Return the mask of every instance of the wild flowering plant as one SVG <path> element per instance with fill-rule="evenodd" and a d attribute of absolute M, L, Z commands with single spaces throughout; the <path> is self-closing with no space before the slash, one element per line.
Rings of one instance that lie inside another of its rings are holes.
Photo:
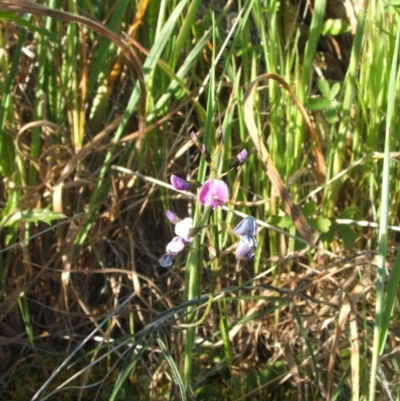
<path fill-rule="evenodd" d="M 200 204 L 206 208 L 211 207 L 214 211 L 214 216 L 217 217 L 216 210 L 227 204 L 229 196 L 229 190 L 228 186 L 222 179 L 227 173 L 219 177 L 215 177 L 216 173 L 216 169 L 213 165 L 213 157 L 207 149 L 205 145 L 201 144 L 196 134 L 193 131 L 190 135 L 192 140 L 211 169 L 209 178 L 202 184 L 195 181 L 188 182 L 182 178 L 175 175 L 171 175 L 170 180 L 174 189 L 181 191 L 191 191 L 199 188 L 197 199 Z M 193 227 L 193 218 L 187 217 L 181 220 L 171 211 L 167 209 L 166 216 L 171 223 L 175 225 L 175 235 L 166 247 L 166 252 L 159 260 L 160 266 L 168 268 L 173 265 L 175 257 L 183 252 L 185 248 L 191 244 L 195 236 L 203 227 L 199 228 Z M 256 236 L 257 232 L 257 226 L 255 218 L 251 216 L 247 216 L 233 229 L 233 233 L 240 238 L 236 248 L 235 254 L 237 259 L 244 260 L 249 262 L 255 260 L 255 249 L 257 246 Z M 240 167 L 246 160 L 248 156 L 247 150 L 243 149 L 231 163 L 229 167 L 229 172 Z M 214 152 L 214 157 L 220 150 L 220 145 L 222 137 L 220 135 L 216 137 L 217 146 Z M 218 221 L 216 217 L 214 228 L 218 226 Z M 217 228 L 215 229 L 216 239 L 218 236 Z M 219 256 L 219 248 L 217 254 Z"/>

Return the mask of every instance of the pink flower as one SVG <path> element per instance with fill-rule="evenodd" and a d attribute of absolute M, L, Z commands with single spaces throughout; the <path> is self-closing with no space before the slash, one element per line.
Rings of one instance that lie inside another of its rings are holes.
<path fill-rule="evenodd" d="M 199 202 L 206 207 L 211 206 L 216 210 L 218 206 L 222 206 L 226 204 L 228 197 L 228 187 L 226 183 L 221 180 L 215 179 L 210 179 L 205 182 L 200 189 L 198 196 Z"/>

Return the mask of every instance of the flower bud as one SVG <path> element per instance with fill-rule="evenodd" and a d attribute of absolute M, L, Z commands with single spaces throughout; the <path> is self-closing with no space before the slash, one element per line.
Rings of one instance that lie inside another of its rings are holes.
<path fill-rule="evenodd" d="M 205 145 L 203 143 L 201 150 L 202 155 L 205 160 L 208 164 L 211 164 L 212 160 L 210 152 L 207 150 Z"/>
<path fill-rule="evenodd" d="M 222 130 L 221 126 L 219 126 L 216 131 L 215 136 L 216 144 L 219 145 L 221 143 L 222 139 Z"/>
<path fill-rule="evenodd" d="M 248 154 L 247 150 L 245 149 L 244 148 L 230 164 L 229 169 L 232 170 L 240 166 L 247 160 Z"/>
<path fill-rule="evenodd" d="M 196 145 L 199 150 L 201 150 L 201 144 L 195 132 L 193 130 L 190 134 L 191 139 L 195 145 Z"/>
<path fill-rule="evenodd" d="M 167 218 L 171 223 L 176 224 L 180 221 L 179 220 L 176 214 L 169 210 L 165 210 L 167 211 L 165 213 Z"/>

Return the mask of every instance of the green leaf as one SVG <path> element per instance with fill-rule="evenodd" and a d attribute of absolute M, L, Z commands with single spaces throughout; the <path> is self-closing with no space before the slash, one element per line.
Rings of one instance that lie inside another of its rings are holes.
<path fill-rule="evenodd" d="M 311 98 L 307 98 L 305 102 L 305 106 L 307 110 L 314 111 L 319 111 L 327 109 L 331 105 L 331 101 L 330 100 L 323 97 L 315 97 Z"/>
<path fill-rule="evenodd" d="M 285 215 L 286 216 L 273 216 L 268 219 L 268 223 L 279 228 L 284 229 L 288 228 L 293 226 L 294 224 L 291 218 L 290 217 Z"/>
<path fill-rule="evenodd" d="M 343 219 L 353 219 L 355 215 L 356 215 L 359 210 L 359 208 L 355 206 L 349 206 L 351 207 L 347 207 L 341 214 L 340 217 Z"/>
<path fill-rule="evenodd" d="M 327 80 L 325 79 L 320 79 L 318 82 L 318 87 L 320 91 L 325 98 L 329 100 L 331 100 L 331 93 L 330 86 Z"/>
<path fill-rule="evenodd" d="M 325 116 L 327 121 L 329 124 L 333 124 L 339 121 L 339 116 L 336 110 L 332 109 L 328 109 Z"/>
<path fill-rule="evenodd" d="M 13 213 L 11 217 L 5 216 L 0 224 L 2 226 L 12 226 L 16 224 L 21 221 L 28 222 L 36 224 L 42 222 L 46 223 L 50 225 L 52 221 L 62 219 L 66 217 L 64 214 L 54 212 L 49 209 L 36 209 L 32 210 L 17 211 L 16 213 Z"/>
<path fill-rule="evenodd" d="M 327 217 L 318 216 L 317 218 L 313 219 L 309 219 L 308 222 L 311 227 L 312 228 L 321 233 L 326 233 L 328 232 L 330 228 L 332 223 L 331 223 L 330 219 L 326 218 Z"/>
<path fill-rule="evenodd" d="M 331 243 L 334 239 L 337 227 L 337 225 L 334 220 L 333 218 L 329 220 L 331 224 L 328 231 L 321 234 L 320 236 L 320 240 L 324 242 Z"/>
<path fill-rule="evenodd" d="M 325 36 L 334 36 L 345 33 L 350 32 L 351 29 L 349 24 L 344 21 L 345 20 L 339 19 L 329 19 L 325 21 L 324 22 L 322 30 L 322 35 Z"/>
<path fill-rule="evenodd" d="M 316 203 L 313 201 L 308 201 L 303 207 L 302 211 L 304 216 L 307 217 L 312 216 L 316 211 Z"/>
<path fill-rule="evenodd" d="M 339 92 L 341 87 L 340 83 L 336 82 L 331 88 L 330 93 L 331 96 L 330 99 L 333 100 Z"/>
<path fill-rule="evenodd" d="M 341 224 L 337 226 L 337 230 L 342 238 L 344 246 L 347 248 L 349 248 L 353 247 L 354 243 L 358 236 L 350 226 L 342 224 Z"/>

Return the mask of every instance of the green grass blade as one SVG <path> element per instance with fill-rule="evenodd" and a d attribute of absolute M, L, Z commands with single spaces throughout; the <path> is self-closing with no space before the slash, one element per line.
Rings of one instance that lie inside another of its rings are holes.
<path fill-rule="evenodd" d="M 110 397 L 110 401 L 114 401 L 121 387 L 128 377 L 128 376 L 132 374 L 132 372 L 136 365 L 140 360 L 151 343 L 152 341 L 151 335 L 142 346 L 141 345 L 138 352 L 137 352 L 132 360 L 124 370 L 120 373 L 113 389 L 113 391 Z"/>
<path fill-rule="evenodd" d="M 186 269 L 186 274 L 185 281 L 187 285 L 185 289 L 184 300 L 196 298 L 200 296 L 201 289 L 199 280 L 202 276 L 201 272 L 203 267 L 200 249 L 201 250 L 203 245 L 200 241 L 200 236 L 196 236 L 193 245 L 189 254 Z M 213 63 L 210 72 L 210 81 L 208 91 L 206 118 L 204 130 L 203 143 L 206 145 L 207 149 L 211 149 L 211 145 L 213 140 L 212 135 L 215 131 L 213 124 L 213 119 L 215 114 L 216 106 L 215 94 L 214 90 L 215 86 L 215 71 Z M 188 327 L 186 334 L 184 361 L 184 385 L 187 391 L 191 382 L 193 356 L 192 351 L 196 329 L 196 327 Z M 204 182 L 207 165 L 202 157 L 197 178 L 199 182 Z M 194 226 L 200 226 L 201 213 L 202 207 L 197 201 L 194 216 Z M 198 314 L 193 314 L 189 317 L 189 321 L 193 321 Z M 215 62 L 215 52 L 213 52 L 212 62 Z M 201 238 L 204 242 L 204 232 Z M 215 44 L 215 35 L 213 39 Z"/>
<path fill-rule="evenodd" d="M 75 241 L 76 245 L 82 245 L 86 239 L 96 213 L 93 213 L 93 208 L 97 208 L 104 198 L 110 185 L 111 180 L 104 181 L 107 176 L 115 147 L 112 147 L 108 153 L 105 159 L 95 187 L 88 208 L 91 211 L 90 216 L 86 221 Z M 143 72 L 146 81 L 155 67 L 159 58 L 166 45 L 185 6 L 188 0 L 182 0 L 175 8 L 163 27 L 158 40 L 152 48 L 143 66 Z M 122 135 L 138 101 L 140 94 L 139 83 L 137 83 L 126 107 L 123 119 L 114 136 L 113 142 L 118 142 Z"/>
<path fill-rule="evenodd" d="M 383 309 L 382 324 L 382 329 L 380 335 L 380 341 L 379 352 L 380 356 L 383 353 L 390 324 L 393 310 L 395 305 L 399 288 L 400 280 L 400 251 L 399 251 L 393 264 L 391 274 L 390 274 L 385 294 L 384 295 Z"/>
<path fill-rule="evenodd" d="M 2 96 L 0 111 L 0 165 L 1 171 L 4 176 L 9 177 L 15 172 L 14 156 L 14 146 L 10 137 L 6 135 L 4 131 L 7 118 L 12 119 L 13 112 L 10 110 L 11 104 L 11 94 L 12 86 L 15 80 L 21 56 L 22 49 L 27 33 L 26 29 L 22 28 L 15 47 L 15 48 L 12 62 L 8 72 L 5 72 L 6 79 L 4 89 Z"/>
<path fill-rule="evenodd" d="M 386 120 L 385 147 L 384 154 L 382 184 L 380 222 L 379 231 L 379 244 L 377 264 L 378 264 L 376 291 L 374 339 L 372 354 L 369 401 L 374 401 L 376 393 L 376 381 L 378 369 L 380 353 L 383 347 L 382 340 L 387 337 L 388 326 L 383 327 L 383 319 L 386 307 L 392 307 L 383 304 L 385 293 L 385 272 L 388 237 L 389 196 L 390 190 L 390 155 L 391 125 L 394 108 L 398 58 L 400 42 L 400 24 L 398 27 L 390 74 L 390 80 L 388 90 L 388 98 Z M 385 324 L 389 324 L 388 320 Z"/>
<path fill-rule="evenodd" d="M 300 102 L 304 104 L 307 87 L 310 90 L 308 83 L 310 78 L 311 66 L 314 61 L 317 48 L 318 41 L 322 31 L 326 5 L 326 0 L 315 1 L 313 17 L 312 18 L 308 40 L 305 51 L 301 77 L 301 84 L 299 85 L 297 94 Z M 300 112 L 297 112 L 296 123 L 297 128 L 296 133 L 294 154 L 295 160 L 301 160 L 303 149 L 302 147 L 304 138 L 303 129 L 303 118 Z M 297 170 L 298 166 L 292 166 Z"/>
<path fill-rule="evenodd" d="M 368 1 L 365 8 L 361 9 L 358 15 L 357 22 L 357 27 L 352 48 L 349 67 L 345 79 L 345 90 L 343 104 L 343 112 L 336 142 L 333 148 L 335 151 L 332 157 L 333 159 L 331 167 L 331 177 L 338 175 L 342 170 L 344 159 L 346 143 L 346 139 L 351 118 L 351 110 L 354 100 L 354 96 L 356 92 L 357 78 L 358 71 L 360 67 L 366 20 L 366 16 L 368 11 Z M 328 215 L 333 216 L 342 183 L 342 180 L 336 180 L 331 186 L 329 198 Z"/>
<path fill-rule="evenodd" d="M 309 354 L 311 358 L 311 362 L 313 370 L 315 381 L 315 387 L 320 390 L 320 383 L 319 370 L 314 352 L 310 338 L 309 338 L 305 328 L 301 317 L 297 309 L 294 304 L 291 304 L 291 309 L 294 316 L 299 326 L 300 331 L 302 336 L 303 337 L 307 347 Z"/>
<path fill-rule="evenodd" d="M 185 388 L 178 368 L 171 354 L 167 348 L 165 344 L 161 339 L 160 337 L 157 337 L 157 341 L 164 355 L 165 356 L 170 367 L 174 377 L 174 379 L 179 388 L 181 396 L 182 401 L 186 401 L 187 400 Z"/>
<path fill-rule="evenodd" d="M 183 47 L 185 43 L 188 39 L 190 31 L 194 22 L 195 22 L 196 14 L 202 2 L 201 0 L 192 0 L 189 4 L 188 12 L 185 17 L 181 26 L 173 47 L 173 53 L 172 58 L 170 63 L 172 68 L 175 69 L 176 64 L 181 53 Z"/>

